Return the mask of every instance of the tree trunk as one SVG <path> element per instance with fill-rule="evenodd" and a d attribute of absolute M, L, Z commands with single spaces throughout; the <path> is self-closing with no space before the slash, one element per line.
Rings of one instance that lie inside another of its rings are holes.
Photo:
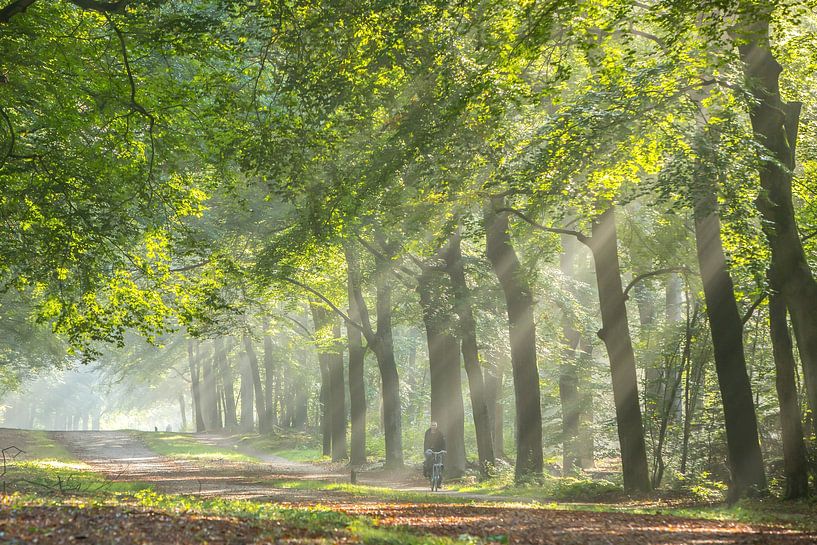
<path fill-rule="evenodd" d="M 193 401 L 193 409 L 196 426 L 195 432 L 201 432 L 205 431 L 205 427 L 201 403 L 199 368 L 199 362 L 194 351 L 194 341 L 189 339 L 187 348 L 188 354 L 188 361 L 191 377 L 191 393 Z"/>
<path fill-rule="evenodd" d="M 446 267 L 451 283 L 454 302 L 454 309 L 459 319 L 459 332 L 461 340 L 461 350 L 465 369 L 468 380 L 479 462 L 482 473 L 486 475 L 488 467 L 493 465 L 495 461 L 493 446 L 492 430 L 486 401 L 485 384 L 482 368 L 480 364 L 476 332 L 476 323 L 473 313 L 470 290 L 467 284 L 462 255 L 460 235 L 457 231 L 452 237 L 444 254 Z"/>
<path fill-rule="evenodd" d="M 796 363 L 794 359 L 792 342 L 789 332 L 786 314 L 786 304 L 779 292 L 780 283 L 775 277 L 774 271 L 769 270 L 769 313 L 770 335 L 772 342 L 776 373 L 776 388 L 779 402 L 782 433 L 784 468 L 786 480 L 785 499 L 797 499 L 809 496 L 809 485 L 808 464 L 802 426 L 795 374 Z"/>
<path fill-rule="evenodd" d="M 350 462 L 352 466 L 359 466 L 366 463 L 366 405 L 364 372 L 365 350 L 363 346 L 361 330 L 347 323 L 347 333 L 349 356 L 348 376 L 351 418 L 351 453 Z M 360 311 L 354 293 L 361 290 L 361 282 L 358 272 L 357 259 L 353 249 L 349 245 L 345 245 L 347 264 L 347 270 L 349 313 L 350 318 L 357 323 L 361 322 Z"/>
<path fill-rule="evenodd" d="M 637 383 L 636 367 L 623 291 L 618 253 L 614 207 L 610 206 L 592 223 L 592 235 L 588 243 L 594 257 L 602 322 L 602 328 L 598 334 L 606 346 L 611 367 L 613 394 L 616 412 L 617 428 L 621 451 L 623 478 L 625 490 L 649 491 L 650 483 Z"/>
<path fill-rule="evenodd" d="M 495 364 L 486 366 L 485 384 L 486 392 L 486 403 L 492 432 L 493 450 L 495 458 L 504 458 L 504 408 L 502 402 L 502 388 L 504 376 L 504 370 L 505 366 L 504 362 L 495 362 Z"/>
<path fill-rule="evenodd" d="M 577 351 L 580 340 L 580 333 L 575 327 L 575 316 L 571 309 L 565 305 L 562 309 L 562 327 L 564 347 L 562 351 L 562 361 L 559 378 L 559 393 L 562 411 L 562 430 L 563 452 L 562 475 L 568 475 L 574 472 L 581 464 L 578 449 L 578 439 L 580 430 L 581 406 L 581 401 L 578 388 Z M 570 237 L 562 235 L 562 241 L 563 251 L 560 257 L 560 270 L 567 279 L 572 280 L 574 276 L 575 241 Z"/>
<path fill-rule="evenodd" d="M 445 437 L 447 453 L 445 467 L 446 474 L 450 477 L 459 477 L 465 472 L 464 412 L 461 385 L 460 360 L 460 349 L 458 341 L 453 331 L 453 311 L 445 302 L 450 301 L 440 270 L 427 265 L 418 277 L 417 286 L 428 345 L 431 395 L 431 419 L 438 422 L 439 427 Z"/>
<path fill-rule="evenodd" d="M 214 347 L 217 367 L 220 375 L 223 389 L 224 409 L 224 424 L 227 429 L 235 429 L 237 425 L 236 403 L 234 389 L 234 378 L 232 368 L 229 361 L 227 352 L 224 345 L 224 341 L 222 337 L 217 337 L 214 341 Z"/>
<path fill-rule="evenodd" d="M 179 391 L 178 397 L 181 421 L 181 431 L 187 431 L 187 421 L 185 399 L 183 393 Z"/>
<path fill-rule="evenodd" d="M 254 392 L 252 372 L 249 361 L 249 355 L 245 352 L 240 357 L 240 405 L 241 409 L 240 420 L 240 429 L 245 432 L 251 432 L 254 427 Z"/>
<path fill-rule="evenodd" d="M 332 312 L 326 309 L 314 300 L 310 305 L 317 335 L 328 327 L 332 335 L 332 344 L 318 347 L 318 354 L 322 378 L 321 391 L 324 408 L 322 415 L 322 425 L 324 432 L 324 450 L 329 445 L 329 451 L 324 454 L 331 454 L 333 461 L 340 461 L 347 458 L 346 433 L 347 428 L 342 346 L 339 341 L 340 333 L 340 324 Z"/>
<path fill-rule="evenodd" d="M 747 16 L 738 32 L 741 43 L 738 49 L 744 64 L 744 71 L 754 98 L 750 103 L 749 114 L 755 137 L 766 149 L 762 154 L 759 172 L 762 191 L 758 194 L 757 205 L 765 220 L 762 224 L 771 248 L 771 263 L 777 274 L 786 281 L 781 284 L 781 294 L 788 308 L 802 363 L 807 396 L 812 414 L 817 414 L 817 285 L 806 257 L 796 221 L 791 188 L 792 174 L 795 164 L 796 145 L 801 107 L 800 103 L 783 101 L 779 89 L 779 78 L 782 68 L 773 55 L 769 39 L 770 11 L 762 13 L 758 7 Z M 770 3 L 766 10 L 774 9 Z"/>
<path fill-rule="evenodd" d="M 270 429 L 277 425 L 277 416 L 275 411 L 274 396 L 274 384 L 275 370 L 273 349 L 274 351 L 273 339 L 269 334 L 264 334 L 264 383 L 265 417 Z"/>
<path fill-rule="evenodd" d="M 217 379 L 215 370 L 214 357 L 211 358 L 200 344 L 200 350 L 199 357 L 202 367 L 202 384 L 201 399 L 206 428 L 209 430 L 218 430 L 222 428 L 222 424 L 218 410 L 218 396 Z"/>
<path fill-rule="evenodd" d="M 732 280 L 729 273 L 722 245 L 720 221 L 717 211 L 716 189 L 713 183 L 699 185 L 695 199 L 695 225 L 696 247 L 713 344 L 715 364 L 724 410 L 729 465 L 731 473 L 729 499 L 733 501 L 750 492 L 752 488 L 766 489 L 766 481 L 758 435 L 754 403 L 744 355 L 742 321 L 737 308 Z"/>
<path fill-rule="evenodd" d="M 362 332 L 376 357 L 381 380 L 382 416 L 386 455 L 385 466 L 390 469 L 403 467 L 402 432 L 399 378 L 394 352 L 392 328 L 392 313 L 390 273 L 391 264 L 388 259 L 381 256 L 375 256 L 376 270 L 375 278 L 376 290 L 376 331 L 372 328 L 368 310 L 359 285 L 354 286 L 354 296 L 357 303 L 363 329 Z M 350 265 L 356 263 L 351 260 Z"/>
<path fill-rule="evenodd" d="M 392 327 L 391 286 L 385 268 L 391 264 L 379 263 L 376 284 L 376 309 L 377 337 L 374 349 L 380 371 L 383 405 L 384 430 L 386 446 L 386 460 L 385 465 L 390 468 L 403 468 L 402 432 L 401 411 L 399 385 L 399 377 L 394 354 Z"/>
<path fill-rule="evenodd" d="M 331 393 L 329 371 L 326 354 L 319 350 L 318 357 L 320 376 L 319 405 L 319 417 L 322 442 L 322 452 L 323 456 L 331 456 L 332 448 L 332 414 L 330 406 L 330 397 Z"/>
<path fill-rule="evenodd" d="M 486 212 L 486 253 L 504 293 L 507 310 L 511 351 L 511 358 L 516 407 L 517 451 L 515 474 L 517 481 L 540 474 L 543 468 L 541 401 L 537 360 L 532 291 L 522 269 L 511 240 L 507 212 L 495 212 L 494 210 L 504 207 L 504 199 L 493 198 Z"/>
<path fill-rule="evenodd" d="M 266 418 L 266 413 L 263 388 L 257 356 L 250 335 L 246 332 L 243 336 L 244 347 L 248 355 L 248 360 L 252 378 L 256 410 L 258 416 L 259 430 L 260 433 L 266 433 L 272 431 Z"/>

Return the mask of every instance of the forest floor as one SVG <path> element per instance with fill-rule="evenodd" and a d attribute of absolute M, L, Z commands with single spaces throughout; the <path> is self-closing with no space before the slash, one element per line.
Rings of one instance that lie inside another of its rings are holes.
<path fill-rule="evenodd" d="M 320 543 L 415 544 L 480 543 L 587 544 L 817 544 L 817 532 L 778 523 L 765 524 L 629 512 L 604 511 L 595 504 L 513 503 L 508 499 L 448 490 L 445 496 L 420 491 L 417 477 L 371 472 L 358 488 L 348 485 L 349 474 L 341 466 L 294 462 L 273 454 L 236 448 L 218 435 L 174 438 L 169 435 L 132 432 L 26 432 L 0 429 L 0 447 L 15 445 L 26 452 L 10 462 L 2 484 L 9 489 L 0 502 L 0 543 Z M 157 441 L 164 437 L 167 443 L 157 446 Z M 611 503 L 610 510 L 622 507 Z"/>

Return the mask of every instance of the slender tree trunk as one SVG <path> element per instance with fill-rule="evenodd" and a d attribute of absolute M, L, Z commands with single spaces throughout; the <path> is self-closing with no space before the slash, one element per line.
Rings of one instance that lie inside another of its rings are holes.
<path fill-rule="evenodd" d="M 214 341 L 214 346 L 216 357 L 216 363 L 221 379 L 224 397 L 224 424 L 227 429 L 235 429 L 237 425 L 236 403 L 234 389 L 234 378 L 232 368 L 229 361 L 227 352 L 225 348 L 223 337 L 217 337 Z"/>
<path fill-rule="evenodd" d="M 322 441 L 322 454 L 325 456 L 331 456 L 332 448 L 332 414 L 330 406 L 330 397 L 331 393 L 329 373 L 329 367 L 326 361 L 327 357 L 325 353 L 319 351 L 318 355 L 320 375 L 319 408 L 319 418 Z"/>
<path fill-rule="evenodd" d="M 249 432 L 253 430 L 254 426 L 254 392 L 252 371 L 250 366 L 248 353 L 244 352 L 240 357 L 240 405 L 241 409 L 240 422 L 240 429 L 245 432 Z"/>
<path fill-rule="evenodd" d="M 391 263 L 387 258 L 375 255 L 376 271 L 375 277 L 376 299 L 376 332 L 372 327 L 367 305 L 358 284 L 352 285 L 361 320 L 362 332 L 377 360 L 381 381 L 382 418 L 386 455 L 385 466 L 390 469 L 403 467 L 403 463 L 401 408 L 399 386 L 399 377 L 394 352 L 392 328 L 392 313 L 390 273 Z M 348 260 L 350 254 L 347 253 L 347 260 L 350 266 L 356 266 L 356 260 Z"/>
<path fill-rule="evenodd" d="M 266 418 L 266 410 L 264 400 L 263 384 L 261 378 L 257 355 L 253 345 L 252 340 L 249 334 L 245 333 L 243 336 L 243 341 L 245 349 L 248 355 L 248 360 L 252 378 L 256 410 L 258 416 L 259 432 L 264 433 L 272 431 Z"/>
<path fill-rule="evenodd" d="M 504 207 L 504 199 L 493 198 L 486 212 L 486 253 L 504 293 L 507 308 L 516 409 L 517 451 L 515 474 L 517 481 L 540 474 L 543 468 L 541 400 L 537 362 L 535 329 L 533 315 L 533 295 L 511 241 L 507 212 L 493 212 Z"/>
<path fill-rule="evenodd" d="M 206 428 L 209 430 L 217 430 L 222 429 L 222 422 L 219 415 L 218 404 L 218 391 L 214 357 L 209 357 L 202 346 L 200 349 L 200 359 L 202 363 L 202 404 Z"/>
<path fill-rule="evenodd" d="M 565 305 L 562 309 L 562 327 L 564 347 L 562 351 L 562 361 L 559 378 L 559 393 L 562 411 L 562 429 L 563 453 L 562 474 L 567 475 L 573 473 L 581 464 L 578 449 L 578 439 L 580 430 L 581 402 L 578 387 L 578 372 L 576 363 L 577 357 L 576 351 L 580 341 L 580 332 L 574 327 L 575 317 L 573 311 Z M 563 275 L 568 279 L 572 279 L 574 275 L 575 241 L 570 237 L 562 235 L 562 241 L 563 251 L 560 257 L 560 268 Z"/>
<path fill-rule="evenodd" d="M 504 458 L 504 408 L 501 400 L 505 366 L 503 362 L 496 362 L 492 365 L 489 364 L 486 368 L 485 382 L 486 394 L 486 400 L 492 433 L 493 446 L 493 450 L 495 458 Z"/>
<path fill-rule="evenodd" d="M 359 466 L 366 463 L 366 405 L 364 372 L 365 350 L 363 346 L 361 331 L 352 325 L 347 324 L 347 333 L 349 356 L 349 365 L 348 370 L 351 418 L 351 453 L 350 462 L 352 466 Z M 347 265 L 349 312 L 350 319 L 361 324 L 360 310 L 354 293 L 361 290 L 361 282 L 358 270 L 357 258 L 349 244 L 345 245 Z"/>
<path fill-rule="evenodd" d="M 179 391 L 178 397 L 181 421 L 181 431 L 187 431 L 187 421 L 185 399 L 183 393 Z"/>
<path fill-rule="evenodd" d="M 348 454 L 346 437 L 348 421 L 346 415 L 344 361 L 342 349 L 338 348 L 328 355 L 328 365 L 330 384 L 330 407 L 332 414 L 332 461 L 337 462 L 348 459 Z M 334 319 L 333 332 L 337 340 L 340 336 L 340 324 Z"/>
<path fill-rule="evenodd" d="M 649 491 L 650 483 L 637 383 L 636 367 L 623 291 L 618 253 L 614 209 L 611 205 L 592 223 L 592 235 L 588 244 L 594 257 L 602 322 L 602 328 L 598 334 L 606 346 L 610 363 L 618 434 L 621 450 L 624 486 L 626 490 Z"/>
<path fill-rule="evenodd" d="M 347 426 L 345 396 L 345 384 L 343 368 L 343 357 L 340 339 L 340 326 L 337 319 L 332 312 L 313 301 L 310 305 L 315 326 L 316 334 L 328 328 L 333 336 L 333 344 L 319 347 L 318 354 L 322 376 L 321 390 L 323 407 L 322 418 L 322 425 L 324 433 L 324 450 L 328 446 L 330 451 L 325 454 L 331 454 L 333 461 L 340 461 L 347 458 L 346 432 Z"/>
<path fill-rule="evenodd" d="M 446 269 L 451 281 L 454 304 L 454 309 L 459 319 L 459 332 L 461 340 L 461 350 L 468 381 L 480 467 L 483 474 L 487 472 L 488 467 L 493 465 L 495 461 L 492 433 L 485 391 L 485 383 L 479 356 L 476 329 L 476 323 L 473 313 L 470 290 L 467 284 L 461 247 L 461 238 L 459 232 L 453 235 L 445 251 Z"/>
<path fill-rule="evenodd" d="M 754 403 L 744 353 L 742 324 L 734 294 L 734 287 L 728 270 L 721 239 L 720 220 L 717 211 L 716 188 L 712 182 L 707 185 L 699 184 L 695 198 L 695 231 L 697 252 L 714 350 L 715 365 L 724 409 L 728 453 L 731 476 L 729 497 L 732 502 L 750 492 L 752 488 L 766 489 L 766 481 L 758 435 Z"/>
<path fill-rule="evenodd" d="M 202 412 L 200 390 L 199 363 L 194 351 L 194 340 L 188 340 L 187 350 L 188 352 L 188 360 L 191 377 L 191 392 L 193 403 L 193 409 L 196 428 L 195 432 L 201 432 L 205 431 L 205 426 Z"/>
<path fill-rule="evenodd" d="M 380 371 L 383 408 L 384 431 L 386 446 L 386 466 L 390 468 L 403 468 L 402 432 L 401 411 L 399 385 L 399 377 L 394 352 L 392 328 L 391 286 L 385 268 L 391 264 L 380 263 L 378 267 L 378 271 L 376 283 L 376 319 L 377 327 L 376 344 L 372 347 L 375 353 Z"/>
<path fill-rule="evenodd" d="M 776 373 L 776 388 L 779 402 L 786 484 L 785 499 L 797 499 L 807 497 L 809 493 L 809 484 L 808 465 L 802 427 L 795 374 L 796 363 L 794 359 L 792 342 L 789 332 L 786 314 L 786 304 L 779 292 L 780 284 L 772 270 L 768 274 L 770 287 L 769 300 L 769 313 L 770 335 L 772 341 Z"/>
<path fill-rule="evenodd" d="M 755 137 L 766 149 L 762 154 L 759 172 L 762 190 L 757 197 L 758 208 L 765 220 L 762 224 L 770 245 L 772 268 L 786 281 L 781 283 L 781 294 L 789 311 L 802 363 L 807 396 L 812 414 L 817 414 L 817 285 L 804 251 L 795 215 L 791 185 L 795 159 L 801 104 L 796 102 L 785 103 L 780 95 L 779 78 L 782 68 L 773 55 L 769 38 L 769 24 L 773 2 L 766 6 L 758 6 L 745 16 L 737 32 L 740 43 L 738 49 L 744 64 L 744 71 L 754 98 L 750 103 L 750 118 Z"/>
<path fill-rule="evenodd" d="M 464 411 L 461 384 L 459 343 L 453 331 L 453 311 L 446 304 L 450 299 L 439 268 L 425 267 L 418 278 L 417 286 L 427 337 L 429 360 L 431 395 L 431 419 L 437 422 L 446 439 L 447 453 L 445 467 L 446 474 L 450 477 L 459 477 L 465 472 Z"/>
<path fill-rule="evenodd" d="M 274 395 L 274 380 L 275 374 L 273 338 L 269 335 L 265 333 L 264 338 L 264 381 L 265 417 L 270 429 L 277 425 L 277 416 L 275 410 Z"/>

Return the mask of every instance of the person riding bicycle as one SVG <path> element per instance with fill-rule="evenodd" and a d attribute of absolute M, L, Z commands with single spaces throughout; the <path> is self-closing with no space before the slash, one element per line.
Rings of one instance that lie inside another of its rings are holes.
<path fill-rule="evenodd" d="M 426 430 L 424 438 L 424 452 L 425 456 L 423 468 L 423 473 L 425 477 L 430 477 L 434 452 L 437 452 L 446 450 L 446 443 L 445 438 L 436 421 L 432 421 L 429 429 Z"/>

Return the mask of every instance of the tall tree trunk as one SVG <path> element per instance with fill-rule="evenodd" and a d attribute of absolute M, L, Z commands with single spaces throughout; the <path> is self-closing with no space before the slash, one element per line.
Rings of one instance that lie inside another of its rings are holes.
<path fill-rule="evenodd" d="M 439 267 L 425 266 L 417 281 L 417 291 L 419 295 L 428 346 L 431 394 L 431 419 L 437 422 L 446 439 L 447 453 L 445 467 L 446 474 L 450 477 L 459 477 L 465 472 L 464 412 L 461 385 L 460 362 L 460 349 L 458 340 L 453 331 L 453 311 L 446 303 L 450 300 Z"/>
<path fill-rule="evenodd" d="M 468 380 L 479 462 L 482 473 L 486 473 L 489 466 L 493 465 L 495 461 L 493 446 L 492 430 L 486 400 L 484 375 L 480 363 L 476 331 L 476 323 L 473 313 L 470 290 L 467 284 L 461 247 L 461 238 L 459 232 L 453 235 L 446 248 L 444 254 L 446 267 L 451 283 L 454 302 L 454 310 L 458 317 L 462 357 Z"/>
<path fill-rule="evenodd" d="M 204 348 L 200 344 L 200 352 L 199 356 L 202 364 L 202 398 L 201 398 L 206 428 L 209 430 L 219 430 L 223 428 L 218 409 L 218 391 L 214 357 L 209 357 Z"/>
<path fill-rule="evenodd" d="M 508 212 L 494 212 L 504 207 L 504 198 L 493 198 L 486 212 L 486 253 L 504 293 L 507 308 L 516 409 L 517 449 L 515 476 L 517 480 L 540 474 L 543 468 L 541 400 L 537 362 L 535 329 L 533 315 L 533 295 L 512 243 L 509 229 Z"/>
<path fill-rule="evenodd" d="M 234 378 L 232 368 L 229 361 L 227 352 L 225 348 L 223 337 L 217 337 L 214 341 L 216 363 L 221 379 L 224 397 L 224 424 L 227 429 L 235 429 L 237 425 L 236 403 L 234 389 Z"/>
<path fill-rule="evenodd" d="M 794 359 L 792 342 L 789 332 L 787 319 L 786 304 L 779 292 L 781 283 L 771 269 L 768 274 L 770 287 L 769 300 L 769 313 L 770 335 L 772 342 L 776 373 L 776 387 L 780 408 L 785 476 L 786 480 L 785 499 L 797 499 L 807 497 L 809 493 L 809 484 L 808 465 L 802 427 L 795 374 L 796 363 Z"/>
<path fill-rule="evenodd" d="M 348 422 L 347 421 L 345 395 L 344 359 L 342 349 L 339 348 L 328 354 L 328 365 L 330 385 L 330 407 L 332 414 L 332 461 L 338 462 L 348 458 L 346 435 Z M 340 338 L 340 324 L 334 319 L 333 332 L 336 339 Z"/>
<path fill-rule="evenodd" d="M 392 325 L 391 287 L 386 268 L 391 264 L 379 263 L 376 283 L 376 312 L 377 334 L 376 343 L 373 347 L 380 371 L 383 407 L 384 430 L 386 446 L 386 466 L 390 468 L 399 468 L 403 466 L 402 434 L 401 411 L 399 385 L 399 377 L 394 352 Z"/>
<path fill-rule="evenodd" d="M 745 15 L 742 26 L 738 27 L 739 51 L 754 100 L 750 102 L 749 114 L 755 137 L 766 149 L 762 154 L 759 172 L 762 191 L 758 194 L 757 205 L 765 220 L 762 224 L 771 249 L 771 265 L 784 281 L 781 286 L 781 294 L 788 308 L 802 363 L 807 396 L 812 414 L 817 414 L 817 285 L 804 251 L 795 216 L 791 185 L 795 159 L 801 104 L 796 102 L 785 103 L 780 95 L 779 78 L 782 68 L 773 55 L 769 38 L 769 23 L 773 2 L 766 6 L 756 7 Z"/>
<path fill-rule="evenodd" d="M 375 256 L 376 272 L 375 276 L 376 298 L 376 332 L 372 326 L 368 309 L 359 286 L 354 286 L 354 294 L 361 320 L 362 332 L 375 355 L 380 373 L 383 429 L 385 440 L 386 460 L 384 465 L 388 468 L 402 468 L 404 464 L 403 460 L 401 410 L 399 386 L 399 377 L 394 352 L 392 325 L 392 313 L 390 272 L 391 264 L 387 257 Z M 351 261 L 350 267 L 356 263 Z"/>
<path fill-rule="evenodd" d="M 618 252 L 614 209 L 611 205 L 592 223 L 592 235 L 588 243 L 594 257 L 602 322 L 602 328 L 598 334 L 606 346 L 611 368 L 613 393 L 620 446 L 625 490 L 647 491 L 651 488 L 638 392 L 636 368 L 622 283 Z"/>
<path fill-rule="evenodd" d="M 562 474 L 567 475 L 573 473 L 581 464 L 578 449 L 578 439 L 580 430 L 581 402 L 578 387 L 577 350 L 581 336 L 575 325 L 575 316 L 571 309 L 565 305 L 562 309 L 562 327 L 564 347 L 562 351 L 562 361 L 559 378 L 559 393 L 562 411 L 562 429 L 563 453 Z M 562 241 L 563 251 L 560 257 L 560 270 L 567 279 L 572 280 L 574 276 L 574 263 L 576 248 L 576 242 L 573 238 L 562 235 Z"/>
<path fill-rule="evenodd" d="M 716 371 L 724 409 L 729 465 L 731 472 L 729 499 L 733 501 L 743 496 L 753 488 L 765 489 L 766 481 L 759 441 L 754 403 L 744 353 L 742 324 L 734 294 L 734 287 L 728 270 L 721 239 L 721 228 L 717 208 L 716 188 L 713 183 L 702 182 L 697 189 L 694 207 L 696 246 L 713 346 Z"/>
<path fill-rule="evenodd" d="M 327 344 L 318 348 L 318 356 L 320 364 L 322 381 L 321 390 L 323 406 L 322 419 L 322 426 L 324 434 L 324 449 L 330 448 L 325 454 L 331 454 L 333 461 L 340 461 L 347 458 L 346 432 L 347 428 L 342 346 L 339 341 L 340 333 L 340 326 L 335 315 L 316 301 L 311 301 L 310 306 L 316 331 L 316 335 L 327 328 L 332 332 L 332 345 Z"/>
<path fill-rule="evenodd" d="M 361 330 L 347 323 L 347 333 L 349 356 L 348 374 L 351 420 L 351 451 L 350 462 L 352 466 L 359 466 L 366 463 L 366 405 L 364 372 L 365 350 L 363 346 Z M 352 247 L 348 244 L 344 246 L 346 252 L 349 310 L 350 319 L 361 324 L 360 310 L 354 294 L 361 289 L 361 281 L 359 275 L 356 256 Z"/>
<path fill-rule="evenodd" d="M 248 360 L 252 378 L 256 410 L 258 416 L 259 432 L 264 433 L 272 431 L 266 418 L 266 412 L 264 398 L 263 386 L 261 378 L 257 355 L 253 345 L 252 340 L 249 334 L 245 333 L 243 336 L 243 341 L 245 349 L 248 355 Z"/>
<path fill-rule="evenodd" d="M 322 452 L 323 456 L 331 456 L 332 448 L 332 414 L 330 406 L 330 399 L 331 391 L 329 373 L 329 367 L 327 361 L 327 355 L 319 350 L 318 357 L 319 369 L 320 373 L 319 408 L 319 418 L 322 441 Z"/>
<path fill-rule="evenodd" d="M 182 392 L 178 392 L 178 397 L 180 413 L 181 421 L 181 431 L 187 431 L 187 423 L 186 408 L 184 395 Z"/>
<path fill-rule="evenodd" d="M 275 411 L 274 396 L 274 380 L 275 374 L 273 338 L 269 335 L 265 333 L 264 338 L 264 382 L 265 416 L 271 431 L 277 424 L 277 416 Z"/>
<path fill-rule="evenodd" d="M 205 427 L 201 404 L 199 366 L 199 362 L 195 353 L 193 340 L 188 340 L 187 350 L 188 352 L 188 361 L 191 377 L 191 392 L 193 403 L 193 409 L 196 429 L 196 433 L 205 431 Z"/>
<path fill-rule="evenodd" d="M 254 392 L 252 371 L 250 366 L 248 353 L 244 352 L 240 357 L 240 394 L 239 392 L 241 409 L 240 420 L 240 429 L 245 432 L 249 432 L 253 430 L 254 426 Z"/>

